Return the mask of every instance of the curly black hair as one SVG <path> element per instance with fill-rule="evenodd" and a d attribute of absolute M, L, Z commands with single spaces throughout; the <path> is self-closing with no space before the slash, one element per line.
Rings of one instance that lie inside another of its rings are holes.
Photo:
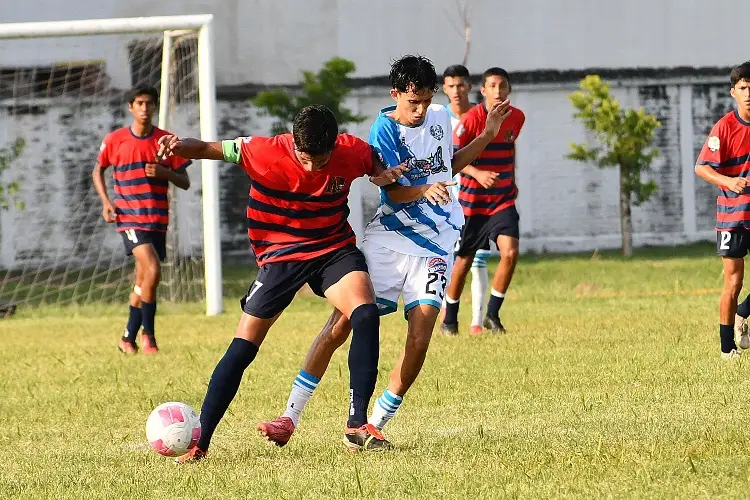
<path fill-rule="evenodd" d="M 438 87 L 438 80 L 435 68 L 432 62 L 427 58 L 422 56 L 406 55 L 397 60 L 392 64 L 389 79 L 392 88 L 400 92 L 418 91 L 427 90 L 437 93 Z"/>

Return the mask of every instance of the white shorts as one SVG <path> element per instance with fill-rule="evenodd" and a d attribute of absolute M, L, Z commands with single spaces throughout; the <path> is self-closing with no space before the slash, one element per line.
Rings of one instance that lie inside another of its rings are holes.
<path fill-rule="evenodd" d="M 380 314 L 385 315 L 397 311 L 399 296 L 403 295 L 405 316 L 414 307 L 421 304 L 431 305 L 439 310 L 442 306 L 446 288 L 450 279 L 453 265 L 453 256 L 441 256 L 424 257 L 402 254 L 372 243 L 372 241 L 365 240 L 361 249 L 366 258 L 370 277 L 373 284 Z"/>

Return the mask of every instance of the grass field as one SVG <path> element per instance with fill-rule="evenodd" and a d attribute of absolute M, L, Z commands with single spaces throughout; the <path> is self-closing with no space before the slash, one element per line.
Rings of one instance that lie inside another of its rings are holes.
<path fill-rule="evenodd" d="M 105 306 L 23 311 L 0 323 L 0 449 L 4 461 L 0 471 L 0 498 L 460 498 L 747 498 L 750 494 L 749 361 L 721 362 L 718 351 L 717 306 L 722 272 L 710 244 L 685 248 L 640 251 L 630 262 L 611 254 L 559 257 L 523 256 L 502 313 L 509 335 L 468 338 L 469 303 L 465 300 L 460 315 L 462 334 L 454 339 L 435 335 L 424 371 L 385 433 L 398 447 L 397 451 L 374 455 L 345 453 L 341 440 L 347 405 L 348 378 L 345 349 L 340 350 L 306 411 L 300 429 L 287 447 L 277 450 L 254 433 L 256 421 L 275 417 L 283 408 L 292 381 L 310 342 L 327 317 L 329 308 L 316 297 L 300 297 L 275 327 L 246 375 L 237 397 L 215 436 L 209 461 L 182 468 L 148 450 L 144 424 L 152 407 L 167 400 L 185 401 L 199 410 L 210 373 L 228 344 L 238 317 L 237 299 L 249 280 L 250 272 L 233 273 L 227 284 L 226 314 L 205 318 L 199 305 L 160 305 L 157 321 L 162 352 L 158 356 L 125 358 L 114 347 L 124 323 L 124 307 Z M 406 324 L 398 313 L 383 319 L 379 393 L 403 344 Z"/>

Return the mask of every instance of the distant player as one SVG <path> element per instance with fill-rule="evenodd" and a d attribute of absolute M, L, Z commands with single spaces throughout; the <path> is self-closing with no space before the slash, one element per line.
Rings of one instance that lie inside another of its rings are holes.
<path fill-rule="evenodd" d="M 107 134 L 102 143 L 97 163 L 92 173 L 94 185 L 103 205 L 102 214 L 107 223 L 116 223 L 117 231 L 122 235 L 126 254 L 135 256 L 135 285 L 130 297 L 130 310 L 128 323 L 119 344 L 119 350 L 129 355 L 138 352 L 136 337 L 142 326 L 142 349 L 145 354 L 152 354 L 158 352 L 155 336 L 155 318 L 157 306 L 157 289 L 160 279 L 160 262 L 166 259 L 166 234 L 168 226 L 168 186 L 169 182 L 186 191 L 191 185 L 185 168 L 192 162 L 176 156 L 163 160 L 157 158 L 158 140 L 169 133 L 152 125 L 153 116 L 158 102 L 158 92 L 152 87 L 142 86 L 132 90 L 129 96 L 129 110 L 133 116 L 132 124 Z M 115 199 L 113 205 L 108 196 L 104 179 L 104 170 L 113 166 Z"/>
<path fill-rule="evenodd" d="M 270 137 L 250 137 L 211 143 L 168 136 L 161 139 L 165 152 L 189 158 L 206 158 L 238 164 L 251 178 L 248 207 L 248 235 L 260 269 L 255 281 L 241 300 L 242 314 L 232 342 L 211 376 L 200 416 L 202 435 L 196 447 L 177 461 L 184 462 L 199 460 L 206 455 L 213 434 L 239 387 L 244 371 L 254 359 L 267 333 L 303 285 L 308 284 L 317 295 L 324 297 L 352 323 L 354 332 L 349 355 L 351 387 L 347 437 L 353 443 L 378 441 L 366 424 L 367 408 L 376 383 L 379 348 L 379 316 L 365 259 L 355 245 L 355 236 L 348 222 L 348 196 L 352 181 L 364 175 L 370 175 L 372 182 L 383 186 L 393 183 L 404 167 L 385 170 L 378 156 L 370 145 L 349 134 L 338 135 L 338 126 L 333 113 L 325 106 L 307 106 L 294 117 L 293 133 Z"/>
<path fill-rule="evenodd" d="M 447 67 L 443 74 L 443 91 L 448 97 L 450 102 L 446 107 L 451 115 L 452 132 L 455 132 L 463 115 L 467 113 L 473 106 L 469 100 L 469 96 L 472 86 L 469 80 L 470 76 L 468 69 L 460 64 Z M 491 254 L 489 248 L 477 250 L 471 266 L 472 281 L 471 285 L 472 297 L 472 319 L 470 327 L 470 334 L 475 335 L 481 334 L 489 285 L 489 279 L 486 262 Z M 460 173 L 453 178 L 457 185 L 452 188 L 455 198 L 459 198 Z M 445 333 L 451 335 L 457 334 L 457 329 L 447 328 L 440 328 Z"/>
<path fill-rule="evenodd" d="M 730 359 L 739 357 L 741 352 L 735 342 L 735 333 L 739 338 L 739 348 L 750 349 L 750 335 L 748 331 L 747 319 L 750 314 L 750 295 L 738 306 L 738 297 L 743 286 L 744 268 L 744 259 L 750 247 L 750 193 L 747 186 L 747 178 L 750 173 L 750 60 L 732 69 L 730 76 L 730 93 L 737 104 L 737 109 L 728 113 L 714 125 L 697 159 L 695 170 L 698 176 L 719 187 L 720 191 L 717 201 L 717 254 L 722 257 L 724 274 L 724 286 L 720 303 L 720 336 L 721 358 Z"/>
<path fill-rule="evenodd" d="M 462 209 L 443 186 L 449 184 L 454 174 L 473 160 L 495 136 L 507 113 L 507 103 L 497 103 L 486 118 L 486 129 L 471 144 L 454 154 L 449 113 L 444 106 L 431 104 L 438 85 L 437 75 L 431 62 L 424 57 L 406 56 L 393 63 L 390 74 L 391 96 L 397 105 L 383 109 L 371 128 L 369 141 L 382 155 L 387 167 L 405 163 L 409 169 L 401 179 L 401 183 L 418 193 L 428 193 L 432 184 L 443 188 L 436 193 L 442 204 L 417 196 L 417 201 L 405 203 L 394 198 L 388 190 L 381 190 L 381 203 L 375 216 L 366 228 L 362 248 L 367 260 L 381 314 L 395 313 L 400 296 L 405 301 L 404 313 L 408 323 L 406 346 L 390 376 L 387 388 L 375 404 L 369 422 L 373 439 L 364 442 L 351 440 L 347 432 L 346 444 L 353 449 L 380 450 L 391 446 L 379 432 L 394 415 L 406 393 L 417 377 L 424 362 L 452 266 L 452 253 L 463 222 Z M 271 422 L 260 423 L 259 430 L 270 440 L 281 446 L 287 443 L 297 425 L 302 411 L 324 373 L 335 350 L 344 343 L 351 330 L 350 322 L 335 310 L 310 350 L 301 371 L 294 382 L 284 415 Z"/>
<path fill-rule="evenodd" d="M 524 114 L 517 108 L 511 106 L 509 118 L 504 121 L 497 135 L 470 167 L 462 170 L 459 191 L 459 201 L 463 209 L 465 220 L 452 274 L 451 282 L 446 294 L 446 310 L 441 329 L 446 332 L 457 332 L 459 300 L 464 287 L 466 278 L 477 250 L 489 250 L 489 241 L 495 241 L 501 256 L 501 260 L 495 273 L 483 327 L 496 333 L 506 333 L 499 317 L 499 311 L 512 278 L 518 257 L 519 239 L 519 216 L 515 206 L 517 191 L 515 180 L 515 144 L 525 121 Z M 509 75 L 504 69 L 493 67 L 483 73 L 481 92 L 485 102 L 474 107 L 463 116 L 455 134 L 455 141 L 460 148 L 469 143 L 482 132 L 488 111 L 498 103 L 508 100 L 511 90 Z"/>

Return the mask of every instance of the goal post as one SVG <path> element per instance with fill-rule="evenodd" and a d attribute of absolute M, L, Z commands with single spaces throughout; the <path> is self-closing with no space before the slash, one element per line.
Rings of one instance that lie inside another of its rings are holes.
<path fill-rule="evenodd" d="M 187 32 L 197 33 L 197 102 L 201 140 L 208 141 L 217 141 L 216 100 L 214 69 L 214 56 L 213 15 L 191 15 L 43 22 L 13 23 L 0 24 L 0 41 L 7 40 L 36 39 L 59 37 L 78 37 L 94 35 L 128 35 L 163 34 L 162 58 L 161 62 L 159 127 L 169 129 L 169 110 L 171 78 L 172 39 Z M 206 315 L 216 315 L 222 311 L 222 277 L 219 202 L 219 161 L 203 160 L 201 166 L 203 284 L 205 288 Z M 5 280 L 0 273 L 0 293 Z M 71 274 L 67 267 L 64 275 Z M 35 276 L 34 285 L 39 280 Z"/>

